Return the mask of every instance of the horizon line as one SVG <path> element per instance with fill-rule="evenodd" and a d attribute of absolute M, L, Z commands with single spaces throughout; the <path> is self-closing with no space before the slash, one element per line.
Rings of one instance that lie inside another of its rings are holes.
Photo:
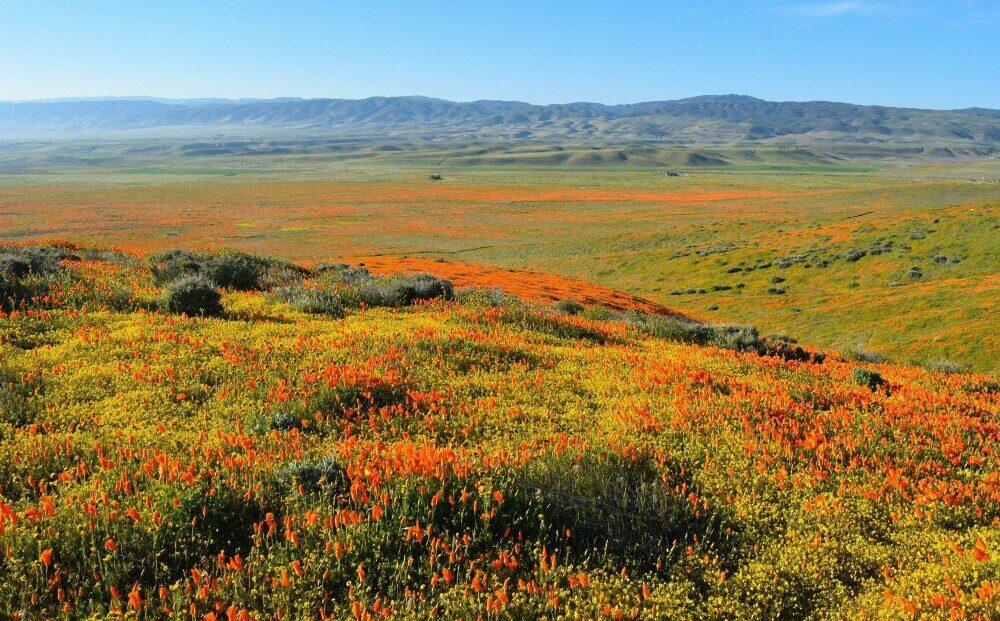
<path fill-rule="evenodd" d="M 981 110 L 1000 111 L 1000 109 L 977 105 L 958 108 L 932 108 L 883 104 L 868 104 L 826 99 L 796 100 L 772 100 L 745 94 L 727 93 L 725 94 L 706 94 L 670 99 L 654 99 L 611 104 L 595 101 L 582 100 L 565 102 L 537 103 L 514 99 L 505 99 L 485 98 L 470 100 L 456 100 L 419 94 L 403 95 L 372 95 L 364 97 L 303 97 L 294 95 L 270 97 L 222 97 L 208 96 L 186 97 L 166 97 L 151 95 L 117 95 L 71 96 L 25 99 L 0 99 L 0 103 L 9 104 L 27 104 L 89 102 L 144 101 L 163 103 L 191 104 L 204 103 L 241 103 L 295 101 L 364 101 L 374 99 L 424 99 L 455 104 L 495 103 L 522 104 L 538 107 L 581 105 L 593 105 L 611 108 L 656 103 L 667 103 L 708 98 L 738 98 L 773 103 L 829 103 L 868 107 L 911 110 L 948 111 Z"/>

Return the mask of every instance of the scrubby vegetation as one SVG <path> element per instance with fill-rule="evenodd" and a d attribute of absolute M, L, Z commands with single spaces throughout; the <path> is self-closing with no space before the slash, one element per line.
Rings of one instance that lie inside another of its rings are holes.
<path fill-rule="evenodd" d="M 585 310 L 585 306 L 576 300 L 567 299 L 558 301 L 554 304 L 554 308 L 558 311 L 571 315 L 576 315 Z"/>
<path fill-rule="evenodd" d="M 330 292 L 303 286 L 297 284 L 282 287 L 274 290 L 273 294 L 275 298 L 285 301 L 293 308 L 301 312 L 336 317 L 342 316 L 344 311 L 340 297 Z"/>
<path fill-rule="evenodd" d="M 701 345 L 707 345 L 744 352 L 755 352 L 761 355 L 777 356 L 789 360 L 814 360 L 821 363 L 825 357 L 824 353 L 817 351 L 809 351 L 798 345 L 795 340 L 783 335 L 761 335 L 754 326 L 723 324 L 708 324 L 696 322 L 683 318 L 664 316 L 634 311 L 626 313 L 601 313 L 599 310 L 596 316 L 612 320 L 621 321 L 637 328 L 640 332 L 654 337 Z"/>
<path fill-rule="evenodd" d="M 159 306 L 169 312 L 180 313 L 190 316 L 204 315 L 209 316 L 222 314 L 221 296 L 212 280 L 199 275 L 188 275 L 179 277 L 168 284 L 159 300 Z"/>
<path fill-rule="evenodd" d="M 873 391 L 886 386 L 886 380 L 876 371 L 860 368 L 852 372 L 852 377 L 858 385 L 867 387 Z"/>
<path fill-rule="evenodd" d="M 45 270 L 5 270 L 5 277 L 34 293 L 3 296 L 0 333 L 0 612 L 2 618 L 187 618 L 223 620 L 333 618 L 797 619 L 996 618 L 1000 604 L 1000 497 L 996 449 L 1000 425 L 1000 395 L 991 376 L 847 359 L 743 326 L 710 325 L 654 314 L 586 307 L 575 314 L 527 303 L 491 288 L 459 291 L 432 277 L 378 277 L 351 266 L 279 267 L 280 279 L 265 258 L 255 287 L 236 277 L 220 283 L 209 269 L 164 267 L 191 264 L 182 252 L 153 264 L 122 254 L 26 246 L 13 252 L 41 258 Z M 185 282 L 222 305 L 218 316 L 157 305 Z M 232 274 L 255 272 L 241 259 L 229 264 Z"/>
<path fill-rule="evenodd" d="M 265 257 L 236 252 L 210 253 L 200 253 L 181 250 L 170 250 L 150 256 L 150 270 L 157 285 L 164 285 L 185 276 L 200 276 L 213 283 L 219 288 L 228 288 L 245 291 L 266 289 L 277 284 L 293 280 L 307 273 L 305 269 L 292 264 Z"/>

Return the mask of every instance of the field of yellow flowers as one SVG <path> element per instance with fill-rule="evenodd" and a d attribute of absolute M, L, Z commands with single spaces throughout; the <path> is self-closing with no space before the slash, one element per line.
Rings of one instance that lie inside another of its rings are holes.
<path fill-rule="evenodd" d="M 176 254 L 149 260 L 132 254 L 64 246 L 3 247 L 0 282 L 0 618 L 171 618 L 208 620 L 432 618 L 691 619 L 917 618 L 990 619 L 1000 618 L 1000 388 L 995 377 L 854 360 L 742 331 L 682 324 L 680 320 L 564 304 L 544 309 L 489 290 L 452 291 L 449 284 L 430 280 L 380 282 L 343 265 L 320 269 L 238 258 L 225 265 L 252 270 L 252 287 L 230 274 L 215 308 L 212 288 L 196 317 L 177 312 L 178 276 L 189 292 L 219 276 L 209 258 Z"/>

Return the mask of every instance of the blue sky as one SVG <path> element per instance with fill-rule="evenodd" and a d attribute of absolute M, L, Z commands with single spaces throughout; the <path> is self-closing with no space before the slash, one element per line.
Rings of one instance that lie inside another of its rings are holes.
<path fill-rule="evenodd" d="M 678 98 L 702 94 L 740 93 L 773 100 L 831 100 L 933 108 L 1000 107 L 1000 0 L 811 0 L 718 2 L 573 1 L 363 2 L 169 0 L 165 2 L 121 1 L 2 0 L 0 15 L 0 100 L 77 96 L 148 95 L 167 97 L 347 97 L 419 94 L 456 100 L 514 99 L 540 103 L 587 101 L 617 103 Z"/>

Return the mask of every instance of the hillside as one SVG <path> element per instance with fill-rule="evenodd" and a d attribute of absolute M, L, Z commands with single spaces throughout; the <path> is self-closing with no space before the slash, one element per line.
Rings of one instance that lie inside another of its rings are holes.
<path fill-rule="evenodd" d="M 7 618 L 161 617 L 172 613 L 201 619 L 396 618 L 762 619 L 779 618 L 995 618 L 1000 607 L 1000 484 L 996 450 L 1000 426 L 1000 395 L 995 377 L 851 360 L 744 328 L 710 326 L 652 313 L 530 304 L 483 287 L 461 291 L 434 277 L 376 277 L 354 264 L 301 266 L 252 255 L 167 252 L 150 257 L 63 244 L 0 248 L 0 546 L 4 551 L 0 616 Z"/>
<path fill-rule="evenodd" d="M 745 96 L 727 95 L 621 105 L 586 103 L 538 105 L 512 101 L 455 102 L 423 97 L 375 97 L 359 100 L 329 99 L 222 100 L 90 99 L 0 103 L 0 130 L 9 138 L 43 138 L 93 136 L 112 134 L 161 135 L 249 134 L 264 135 L 324 135 L 412 138 L 435 142 L 481 140 L 568 142 L 715 144 L 738 142 L 786 144 L 818 143 L 939 144 L 996 148 L 1000 140 L 1000 111 L 976 108 L 961 110 L 924 110 L 825 102 L 771 102 Z"/>

